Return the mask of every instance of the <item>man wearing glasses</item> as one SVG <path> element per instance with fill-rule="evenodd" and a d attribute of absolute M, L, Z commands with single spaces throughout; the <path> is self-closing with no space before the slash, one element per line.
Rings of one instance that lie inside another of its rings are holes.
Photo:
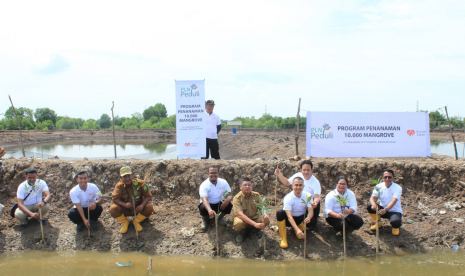
<path fill-rule="evenodd" d="M 245 234 L 247 230 L 250 230 L 250 235 L 252 240 L 258 240 L 257 233 L 268 225 L 270 221 L 269 215 L 266 212 L 264 218 L 256 205 L 260 203 L 260 194 L 253 191 L 253 187 L 250 178 L 243 178 L 240 187 L 240 192 L 234 197 L 233 201 L 234 217 L 233 228 L 238 234 L 235 240 L 239 243 L 242 243 Z"/>
<path fill-rule="evenodd" d="M 379 211 L 379 227 L 382 226 L 380 218 L 384 218 L 389 219 L 392 227 L 392 234 L 398 236 L 400 231 L 402 215 L 401 200 L 402 188 L 398 184 L 394 183 L 395 178 L 393 170 L 386 169 L 383 173 L 383 182 L 375 186 L 371 197 L 367 206 L 367 209 L 375 223 L 376 223 L 376 207 Z M 376 224 L 370 228 L 372 230 L 376 230 Z"/>

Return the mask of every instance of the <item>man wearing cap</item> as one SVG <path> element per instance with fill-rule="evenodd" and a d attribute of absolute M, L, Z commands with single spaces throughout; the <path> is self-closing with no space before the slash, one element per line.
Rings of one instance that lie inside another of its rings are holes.
<path fill-rule="evenodd" d="M 233 202 L 234 217 L 233 228 L 237 233 L 236 240 L 239 244 L 243 241 L 246 231 L 250 230 L 252 240 L 257 240 L 257 233 L 268 225 L 270 221 L 269 215 L 266 212 L 265 216 L 258 212 L 259 210 L 256 204 L 260 204 L 260 194 L 253 191 L 253 187 L 250 178 L 243 178 L 240 187 L 240 192 L 234 197 Z"/>
<path fill-rule="evenodd" d="M 130 223 L 126 216 L 135 216 L 133 222 L 135 229 L 139 232 L 143 230 L 143 227 L 139 224 L 153 213 L 153 206 L 149 203 L 151 199 L 151 194 L 145 182 L 141 179 L 133 178 L 131 168 L 129 167 L 122 167 L 120 170 L 120 181 L 115 186 L 112 198 L 114 204 L 110 206 L 110 215 L 123 224 L 120 231 L 123 234 L 127 232 Z M 135 205 L 132 205 L 134 201 Z"/>
<path fill-rule="evenodd" d="M 89 174 L 85 171 L 79 171 L 75 178 L 78 184 L 70 190 L 70 196 L 73 204 L 75 204 L 74 208 L 69 211 L 68 216 L 71 221 L 77 225 L 76 232 L 80 231 L 86 227 L 93 230 L 98 230 L 98 226 L 97 221 L 103 210 L 101 205 L 103 201 L 102 195 L 98 186 L 92 183 L 88 183 L 89 179 Z M 88 216 L 89 213 L 90 219 Z"/>
<path fill-rule="evenodd" d="M 206 103 L 206 143 L 206 155 L 204 159 L 208 159 L 211 154 L 211 159 L 220 159 L 218 139 L 218 134 L 221 129 L 221 121 L 218 115 L 213 112 L 215 104 L 213 100 L 207 100 Z"/>
<path fill-rule="evenodd" d="M 14 213 L 15 217 L 20 223 L 20 227 L 24 228 L 28 225 L 28 221 L 27 217 L 35 218 L 39 222 L 40 218 L 39 208 L 42 216 L 48 213 L 50 207 L 51 197 L 47 183 L 45 181 L 38 178 L 38 174 L 36 169 L 31 167 L 26 170 L 25 175 L 26 180 L 18 186 L 17 195 L 17 201 L 18 207 Z M 42 218 L 42 224 L 46 220 Z M 45 199 L 43 199 L 43 195 L 45 195 Z"/>

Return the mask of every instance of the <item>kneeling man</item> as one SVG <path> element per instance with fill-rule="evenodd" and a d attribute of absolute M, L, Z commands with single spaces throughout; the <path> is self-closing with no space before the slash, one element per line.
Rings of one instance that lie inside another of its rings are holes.
<path fill-rule="evenodd" d="M 123 234 L 127 232 L 130 223 L 126 216 L 135 216 L 133 222 L 135 229 L 139 232 L 143 230 L 143 227 L 139 224 L 153 213 L 153 206 L 149 203 L 151 199 L 151 194 L 146 184 L 143 180 L 132 177 L 132 172 L 130 167 L 122 167 L 120 170 L 120 181 L 115 186 L 112 198 L 114 204 L 110 206 L 110 215 L 123 224 L 120 231 Z"/>
<path fill-rule="evenodd" d="M 313 216 L 313 207 L 312 209 L 313 197 L 308 203 L 304 203 L 307 197 L 311 197 L 310 193 L 303 191 L 304 185 L 304 180 L 300 177 L 295 177 L 292 185 L 293 191 L 292 191 L 284 197 L 283 203 L 284 207 L 277 211 L 277 223 L 281 240 L 281 248 L 288 248 L 287 237 L 287 227 L 292 227 L 294 230 L 298 239 L 304 239 L 304 235 L 303 231 L 304 227 L 304 223 L 309 224 Z"/>
<path fill-rule="evenodd" d="M 253 187 L 250 178 L 243 178 L 240 188 L 241 191 L 234 197 L 233 202 L 233 209 L 234 217 L 233 228 L 238 234 L 235 240 L 239 243 L 241 243 L 247 230 L 251 229 L 251 236 L 252 240 L 258 239 L 256 233 L 261 230 L 265 228 L 269 223 L 270 219 L 267 213 L 264 217 L 260 214 L 258 214 L 258 207 L 255 205 L 260 202 L 259 200 L 260 194 L 252 191 Z"/>
<path fill-rule="evenodd" d="M 87 171 L 80 171 L 76 176 L 77 185 L 71 189 L 70 194 L 71 199 L 74 205 L 75 204 L 74 208 L 69 211 L 68 216 L 71 221 L 77 225 L 76 232 L 82 231 L 86 226 L 87 229 L 98 230 L 98 226 L 97 221 L 103 210 L 101 205 L 103 201 L 102 195 L 98 186 L 92 183 L 88 183 L 89 179 Z"/>

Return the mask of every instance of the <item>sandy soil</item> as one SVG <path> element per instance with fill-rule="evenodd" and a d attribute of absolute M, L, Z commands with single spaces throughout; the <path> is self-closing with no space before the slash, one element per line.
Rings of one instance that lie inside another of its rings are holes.
<path fill-rule="evenodd" d="M 277 208 L 282 208 L 282 197 L 291 190 L 280 184 L 276 186 L 276 179 L 273 172 L 276 165 L 283 169 L 285 175 L 290 176 L 298 170 L 298 163 L 287 159 L 295 154 L 295 137 L 284 132 L 244 131 L 235 136 L 224 131 L 220 137 L 222 160 L 91 160 L 64 161 L 53 159 L 45 160 L 15 159 L 11 158 L 4 160 L 3 180 L 0 184 L 0 200 L 8 209 L 14 203 L 17 186 L 24 180 L 24 172 L 30 165 L 40 170 L 40 177 L 48 182 L 53 196 L 53 203 L 45 229 L 45 240 L 42 244 L 39 224 L 33 220 L 24 230 L 6 212 L 1 216 L 0 229 L 0 251 L 40 249 L 45 250 L 92 250 L 133 251 L 137 242 L 133 225 L 125 235 L 119 233 L 120 224 L 110 217 L 109 210 L 111 192 L 118 179 L 118 171 L 121 166 L 130 165 L 136 173 L 150 184 L 155 212 L 150 218 L 142 223 L 144 230 L 139 235 L 144 244 L 142 251 L 166 254 L 216 255 L 215 228 L 213 223 L 205 234 L 199 230 L 201 220 L 197 210 L 199 185 L 206 177 L 206 168 L 212 164 L 220 166 L 220 175 L 230 183 L 234 194 L 238 192 L 238 180 L 244 176 L 251 177 L 255 185 L 254 189 L 272 201 L 272 225 L 276 225 L 275 214 Z M 336 158 L 314 158 L 315 168 L 314 174 L 321 182 L 323 195 L 334 188 L 334 179 L 342 173 L 351 179 L 350 187 L 357 195 L 359 211 L 365 222 L 361 230 L 354 232 L 354 241 L 348 243 L 348 253 L 352 256 L 374 255 L 374 236 L 369 229 L 372 220 L 364 209 L 372 189 L 369 179 L 380 175 L 383 168 L 394 168 L 398 182 L 403 188 L 402 206 L 404 210 L 403 225 L 400 236 L 391 236 L 391 226 L 381 228 L 381 248 L 383 252 L 404 250 L 409 251 L 418 251 L 464 244 L 463 232 L 465 208 L 465 163 L 445 156 L 434 156 L 430 158 Z M 67 218 L 67 212 L 72 206 L 68 193 L 75 184 L 72 179 L 72 173 L 85 168 L 92 172 L 92 182 L 98 184 L 104 194 L 104 212 L 100 220 L 100 230 L 92 233 L 91 239 L 87 239 L 87 232 L 75 233 L 75 227 Z M 255 258 L 263 256 L 263 239 L 253 243 L 248 237 L 242 244 L 235 243 L 235 234 L 231 226 L 232 217 L 228 215 L 230 225 L 219 227 L 220 256 L 228 258 L 242 257 Z M 320 213 L 319 223 L 320 231 L 307 233 L 307 255 L 313 259 L 336 258 L 343 252 L 342 239 L 335 243 L 330 242 L 328 234 L 329 227 Z M 303 253 L 303 241 L 296 239 L 293 232 L 288 231 L 289 249 L 280 249 L 278 232 L 266 229 L 267 251 L 264 255 L 269 259 L 284 259 L 301 258 Z M 123 134 L 134 140 L 141 136 L 162 140 L 172 139 L 172 133 L 144 132 Z M 43 141 L 42 133 L 25 135 L 29 139 Z M 303 134 L 300 140 L 300 152 L 306 152 Z M 14 143 L 13 139 L 0 140 L 2 145 Z M 64 138 L 77 136 L 60 133 Z M 96 140 L 108 139 L 108 135 L 103 135 Z M 81 132 L 82 137 L 87 137 L 90 132 Z M 275 186 L 277 190 L 277 203 L 275 207 Z M 52 132 L 48 137 L 56 137 L 57 133 Z M 14 133 L 9 133 L 3 137 L 13 137 Z"/>

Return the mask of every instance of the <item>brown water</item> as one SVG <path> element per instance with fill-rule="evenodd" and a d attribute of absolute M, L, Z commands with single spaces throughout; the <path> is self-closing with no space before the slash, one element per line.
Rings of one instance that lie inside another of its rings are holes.
<path fill-rule="evenodd" d="M 22 252 L 8 252 L 0 253 L 0 275 L 4 276 L 13 275 L 23 276 L 60 275 L 81 276 L 90 275 L 148 275 L 148 259 L 150 255 L 153 259 L 153 268 L 152 275 L 219 275 L 223 276 L 234 275 L 252 275 L 256 276 L 289 275 L 368 275 L 372 276 L 393 275 L 465 275 L 465 266 L 464 249 L 457 252 L 450 251 L 434 252 L 423 254 L 395 255 L 383 255 L 377 258 L 371 258 L 357 257 L 344 260 L 306 261 L 268 261 L 244 259 L 218 259 L 184 256 L 156 256 L 152 254 L 136 253 L 86 252 L 80 251 L 58 252 L 42 252 L 38 251 Z M 132 261 L 131 267 L 118 267 L 115 262 L 123 263 Z"/>

